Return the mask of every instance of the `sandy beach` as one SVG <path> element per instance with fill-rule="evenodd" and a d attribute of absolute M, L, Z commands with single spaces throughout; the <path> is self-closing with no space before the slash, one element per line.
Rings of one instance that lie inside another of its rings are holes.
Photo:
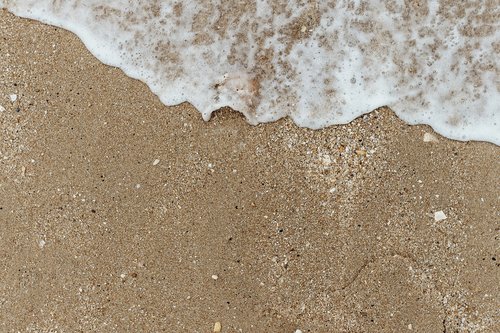
<path fill-rule="evenodd" d="M 219 111 L 206 123 L 188 103 L 166 108 L 144 84 L 95 59 L 76 36 L 64 30 L 14 16 L 0 10 L 0 332 L 213 332 L 219 322 L 222 332 L 500 332 L 499 215 L 500 154 L 498 146 L 483 142 L 456 142 L 437 135 L 429 126 L 409 126 L 397 118 L 392 111 L 384 107 L 347 124 L 316 131 L 297 127 L 289 119 L 251 127 L 240 113 L 227 109 Z"/>

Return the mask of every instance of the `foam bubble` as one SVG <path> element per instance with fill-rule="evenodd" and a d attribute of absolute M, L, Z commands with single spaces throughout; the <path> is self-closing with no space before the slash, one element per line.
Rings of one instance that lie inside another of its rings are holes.
<path fill-rule="evenodd" d="M 498 20 L 500 10 L 495 1 L 472 1 L 434 0 L 422 1 L 340 0 L 336 1 L 266 0 L 231 2 L 219 0 L 166 1 L 90 0 L 0 0 L 0 5 L 15 14 L 65 28 L 77 34 L 93 54 L 104 63 L 119 67 L 128 75 L 146 82 L 152 91 L 168 106 L 187 101 L 194 105 L 207 121 L 213 111 L 226 105 L 243 113 L 250 123 L 269 122 L 288 115 L 300 126 L 319 128 L 334 124 L 346 123 L 363 114 L 383 105 L 391 107 L 401 119 L 411 124 L 428 124 L 444 136 L 460 140 L 483 140 L 500 144 L 499 79 L 500 25 Z"/>

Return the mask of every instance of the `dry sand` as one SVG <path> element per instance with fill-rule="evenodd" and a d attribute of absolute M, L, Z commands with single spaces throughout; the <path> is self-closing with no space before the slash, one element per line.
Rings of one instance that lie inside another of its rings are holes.
<path fill-rule="evenodd" d="M 488 143 L 451 141 L 437 135 L 428 126 L 407 126 L 384 107 L 345 126 L 335 126 L 319 131 L 297 128 L 288 120 L 250 127 L 239 113 L 221 109 L 208 123 L 188 104 L 166 108 L 142 83 L 125 76 L 120 70 L 98 63 L 72 33 L 13 16 L 0 11 L 0 103 L 5 109 L 0 115 L 0 332 L 212 332 L 216 322 L 221 322 L 222 332 L 401 332 L 499 332 L 499 209 L 500 148 Z M 431 133 L 438 142 L 424 142 L 424 133 Z M 443 211 L 447 218 L 436 222 L 434 213 Z"/>

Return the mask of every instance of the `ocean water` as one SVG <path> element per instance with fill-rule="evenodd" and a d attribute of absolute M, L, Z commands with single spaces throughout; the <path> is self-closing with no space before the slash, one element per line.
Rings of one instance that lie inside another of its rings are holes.
<path fill-rule="evenodd" d="M 188 100 L 208 120 L 212 112 L 226 105 L 243 113 L 251 124 L 273 121 L 289 115 L 297 125 L 316 129 L 335 124 L 346 123 L 381 106 L 388 106 L 403 120 L 411 124 L 427 124 L 446 137 L 459 140 L 484 140 L 500 145 L 500 55 L 500 5 L 498 0 L 384 0 L 338 0 L 334 1 L 266 0 L 245 1 L 197 0 L 0 0 L 0 6 L 17 15 L 61 27 L 74 32 L 100 61 L 121 68 L 127 75 L 145 82 L 165 105 L 174 105 Z"/>

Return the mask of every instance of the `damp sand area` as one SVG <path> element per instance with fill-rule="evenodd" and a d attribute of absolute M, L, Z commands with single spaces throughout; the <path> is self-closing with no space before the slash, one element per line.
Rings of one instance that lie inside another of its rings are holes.
<path fill-rule="evenodd" d="M 206 123 L 195 108 L 186 103 L 171 107 L 165 107 L 144 83 L 130 78 L 117 68 L 106 66 L 93 57 L 77 37 L 68 31 L 17 17 L 2 10 L 0 18 L 0 332 L 494 332 L 500 331 L 499 212 L 500 155 L 498 146 L 484 142 L 460 142 L 444 138 L 425 125 L 408 126 L 388 108 L 380 108 L 345 125 L 337 125 L 318 130 L 299 128 L 288 118 L 252 127 L 240 113 L 221 108 Z"/>

